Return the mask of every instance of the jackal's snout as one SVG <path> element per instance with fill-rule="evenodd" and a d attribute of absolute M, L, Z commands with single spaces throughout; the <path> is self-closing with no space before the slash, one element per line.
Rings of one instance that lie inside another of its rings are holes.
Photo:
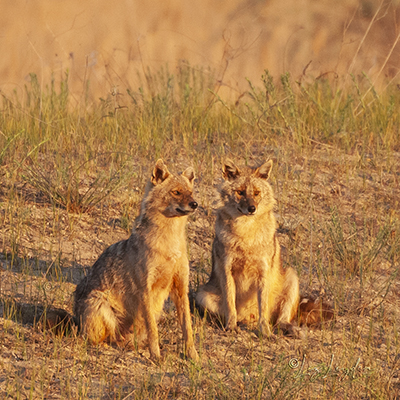
<path fill-rule="evenodd" d="M 260 196 L 258 191 L 256 191 L 250 195 L 246 197 L 245 202 L 247 207 L 247 211 L 248 215 L 252 215 L 256 213 L 257 209 L 257 207 Z"/>
<path fill-rule="evenodd" d="M 176 209 L 177 213 L 183 215 L 187 215 L 193 212 L 197 209 L 198 205 L 198 203 L 192 198 L 191 198 L 186 201 L 181 202 Z"/>
<path fill-rule="evenodd" d="M 199 204 L 195 201 L 193 201 L 189 203 L 189 205 L 193 210 L 193 211 L 197 209 L 198 205 Z"/>
<path fill-rule="evenodd" d="M 238 209 L 242 214 L 247 215 L 253 215 L 257 212 L 257 208 L 256 203 L 253 198 L 243 198 L 239 203 Z"/>
<path fill-rule="evenodd" d="M 256 210 L 256 209 L 255 205 L 250 205 L 249 204 L 248 209 L 249 214 L 254 214 Z"/>
<path fill-rule="evenodd" d="M 187 213 L 190 213 L 194 211 L 198 206 L 197 202 L 193 199 L 191 199 L 187 204 L 182 207 Z"/>

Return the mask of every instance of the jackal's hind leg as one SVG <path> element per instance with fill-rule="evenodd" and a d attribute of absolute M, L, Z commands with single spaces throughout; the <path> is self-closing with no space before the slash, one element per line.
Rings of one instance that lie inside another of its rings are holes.
<path fill-rule="evenodd" d="M 100 343 L 105 340 L 114 341 L 118 341 L 120 336 L 118 318 L 114 310 L 111 306 L 104 293 L 100 291 L 93 291 L 83 302 L 83 304 L 78 304 L 76 308 L 78 308 L 80 312 L 77 313 L 77 321 L 83 333 L 87 336 L 88 340 L 94 344 Z"/>
<path fill-rule="evenodd" d="M 293 268 L 287 268 L 285 271 L 285 275 L 284 284 L 280 301 L 278 314 L 275 326 L 275 328 L 281 331 L 287 335 L 291 335 L 295 336 L 297 331 L 295 327 L 292 322 L 296 316 L 299 303 L 299 283 L 297 274 Z"/>

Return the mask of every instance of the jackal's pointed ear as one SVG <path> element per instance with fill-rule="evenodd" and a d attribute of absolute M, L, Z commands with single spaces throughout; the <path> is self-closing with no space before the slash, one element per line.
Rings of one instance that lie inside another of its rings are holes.
<path fill-rule="evenodd" d="M 154 185 L 156 185 L 164 181 L 170 174 L 162 159 L 159 159 L 156 163 L 152 174 L 151 181 Z"/>
<path fill-rule="evenodd" d="M 182 176 L 186 177 L 189 181 L 192 184 L 195 177 L 194 171 L 192 167 L 188 167 L 185 171 L 182 172 Z"/>
<path fill-rule="evenodd" d="M 227 159 L 222 169 L 224 179 L 226 180 L 230 180 L 231 181 L 235 179 L 240 175 L 240 171 L 233 162 L 232 160 L 228 159 Z"/>
<path fill-rule="evenodd" d="M 263 179 L 267 179 L 269 178 L 273 163 L 272 160 L 269 160 L 269 161 L 265 163 L 258 168 L 256 169 L 255 174 L 256 176 L 261 178 Z"/>

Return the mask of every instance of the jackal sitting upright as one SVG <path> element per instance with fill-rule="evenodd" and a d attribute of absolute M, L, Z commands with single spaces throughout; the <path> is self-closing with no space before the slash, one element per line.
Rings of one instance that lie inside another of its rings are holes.
<path fill-rule="evenodd" d="M 188 296 L 189 270 L 185 228 L 188 215 L 196 209 L 197 205 L 192 196 L 194 176 L 193 169 L 189 167 L 180 175 L 172 175 L 162 161 L 158 160 L 146 189 L 139 216 L 136 221 L 131 236 L 126 240 L 118 242 L 106 249 L 93 266 L 86 277 L 80 282 L 75 291 L 74 311 L 78 324 L 92 343 L 98 343 L 106 339 L 112 342 L 128 341 L 132 344 L 144 344 L 147 340 L 151 356 L 157 359 L 160 355 L 157 322 L 165 300 L 170 295 L 176 306 L 178 319 L 183 331 L 186 354 L 194 360 L 198 357 L 194 346 Z"/>
<path fill-rule="evenodd" d="M 202 308 L 222 318 L 227 329 L 236 329 L 237 322 L 249 322 L 257 316 L 261 333 L 267 335 L 271 334 L 270 322 L 280 326 L 285 332 L 293 330 L 291 322 L 296 317 L 299 303 L 299 287 L 298 276 L 293 268 L 283 268 L 281 264 L 279 243 L 276 234 L 276 221 L 273 211 L 275 201 L 271 187 L 267 181 L 272 167 L 272 159 L 255 169 L 246 167 L 240 170 L 232 161 L 228 160 L 223 167 L 223 176 L 225 180 L 220 189 L 222 204 L 217 213 L 215 238 L 212 249 L 212 272 L 208 283 L 200 287 L 195 297 L 196 303 Z M 313 307 L 308 303 L 308 310 L 312 311 Z M 315 322 L 314 314 L 312 322 Z"/>

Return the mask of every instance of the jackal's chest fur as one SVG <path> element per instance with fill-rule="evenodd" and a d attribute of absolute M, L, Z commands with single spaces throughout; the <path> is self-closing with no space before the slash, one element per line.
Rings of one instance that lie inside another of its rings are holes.
<path fill-rule="evenodd" d="M 236 282 L 240 282 L 244 278 L 256 279 L 271 266 L 271 257 L 275 252 L 275 234 L 276 220 L 272 213 L 264 215 L 245 216 L 233 219 L 225 219 L 221 213 L 217 219 L 216 245 L 221 247 L 218 252 L 229 256 L 231 272 Z"/>
<path fill-rule="evenodd" d="M 169 220 L 161 228 L 156 225 L 148 227 L 144 227 L 144 229 L 139 228 L 136 233 L 138 241 L 140 245 L 136 247 L 143 253 L 141 258 L 143 261 L 142 269 L 144 273 L 144 277 L 147 281 L 147 285 L 159 287 L 161 289 L 169 287 L 175 274 L 184 273 L 188 270 L 188 263 L 186 251 L 186 247 L 185 226 L 186 218 L 183 216 L 182 221 L 174 219 Z"/>

